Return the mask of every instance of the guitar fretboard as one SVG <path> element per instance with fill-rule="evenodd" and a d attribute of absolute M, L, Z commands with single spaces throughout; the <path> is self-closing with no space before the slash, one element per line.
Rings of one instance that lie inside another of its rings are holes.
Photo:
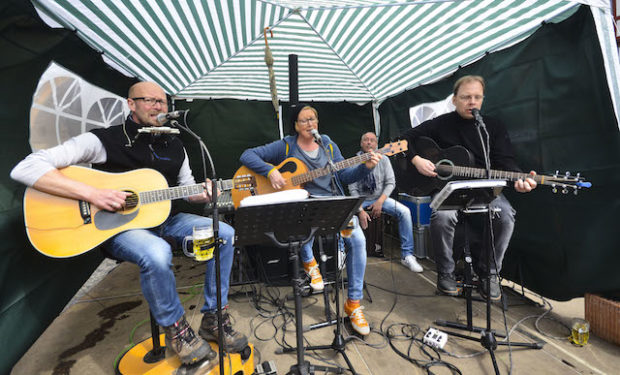
<path fill-rule="evenodd" d="M 187 185 L 164 189 L 155 190 L 143 192 L 139 192 L 139 199 L 142 204 L 146 204 L 168 200 L 181 199 L 193 195 L 200 194 L 204 189 L 202 184 L 196 184 L 194 185 Z"/>
<path fill-rule="evenodd" d="M 328 166 L 316 169 L 309 172 L 298 175 L 291 177 L 291 181 L 293 185 L 300 185 L 310 181 L 316 178 L 321 177 L 327 175 L 331 172 L 331 168 Z M 335 170 L 337 171 L 353 166 L 363 163 L 371 159 L 371 153 L 365 153 L 348 159 L 338 162 L 334 164 Z M 385 148 L 376 151 L 377 153 L 384 154 L 390 152 L 391 148 L 387 147 L 383 147 Z"/>
<path fill-rule="evenodd" d="M 157 202 L 185 198 L 194 195 L 201 194 L 204 190 L 203 184 L 196 184 L 192 185 L 186 185 L 163 189 L 148 191 L 139 193 L 139 199 L 142 204 L 145 204 Z M 232 179 L 224 180 L 217 181 L 218 188 L 223 191 L 232 189 L 234 185 Z"/>
<path fill-rule="evenodd" d="M 532 178 L 539 184 L 556 183 L 562 181 L 554 176 L 538 175 L 532 176 L 528 173 L 498 170 L 490 170 L 490 179 L 499 179 L 511 181 L 516 181 L 520 179 Z M 487 171 L 481 168 L 477 168 L 460 166 L 454 166 L 442 164 L 437 166 L 436 167 L 439 172 L 451 173 L 452 174 L 461 177 L 478 178 L 483 179 L 487 178 Z"/>

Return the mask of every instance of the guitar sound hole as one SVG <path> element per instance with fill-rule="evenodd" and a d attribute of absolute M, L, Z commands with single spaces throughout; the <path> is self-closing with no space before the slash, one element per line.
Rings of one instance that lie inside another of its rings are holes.
<path fill-rule="evenodd" d="M 440 179 L 444 180 L 451 179 L 453 176 L 453 169 L 454 165 L 451 161 L 446 159 L 442 159 L 436 163 L 436 169 L 437 177 Z"/>
<path fill-rule="evenodd" d="M 287 172 L 294 173 L 297 169 L 297 167 L 295 163 L 293 162 L 288 162 L 284 164 L 279 170 L 280 173 Z"/>
<path fill-rule="evenodd" d="M 130 210 L 134 208 L 138 205 L 139 201 L 139 196 L 134 192 L 126 190 L 123 191 L 132 194 L 128 196 L 125 200 L 125 205 L 124 210 Z"/>

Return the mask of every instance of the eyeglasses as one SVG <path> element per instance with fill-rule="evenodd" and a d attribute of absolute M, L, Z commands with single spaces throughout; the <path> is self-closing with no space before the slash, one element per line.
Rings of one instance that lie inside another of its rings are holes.
<path fill-rule="evenodd" d="M 484 97 L 483 95 L 466 95 L 468 96 L 463 95 L 459 95 L 458 98 L 459 100 L 469 102 L 467 101 L 471 101 L 473 99 L 475 101 L 480 101 L 485 98 Z"/>
<path fill-rule="evenodd" d="M 151 107 L 156 106 L 154 105 L 159 104 L 162 106 L 167 106 L 167 102 L 166 100 L 158 99 L 150 97 L 135 97 L 130 99 L 135 100 L 140 100 L 144 101 L 145 104 Z"/>
<path fill-rule="evenodd" d="M 318 122 L 318 119 L 315 117 L 311 117 L 313 118 L 302 119 L 304 120 L 298 120 L 298 124 L 299 123 L 303 125 L 306 125 L 310 123 L 314 123 L 313 124 Z"/>

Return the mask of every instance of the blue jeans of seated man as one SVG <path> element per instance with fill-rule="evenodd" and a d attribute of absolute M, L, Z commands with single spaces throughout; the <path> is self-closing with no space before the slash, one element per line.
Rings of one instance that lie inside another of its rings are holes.
<path fill-rule="evenodd" d="M 178 244 L 182 243 L 184 237 L 192 234 L 193 226 L 208 226 L 212 224 L 212 219 L 194 214 L 180 213 L 167 219 L 163 224 L 156 228 L 131 230 L 120 233 L 105 243 L 106 250 L 115 258 L 133 263 L 139 266 L 142 292 L 157 323 L 165 327 L 174 324 L 184 313 L 176 288 L 176 282 L 172 267 L 172 250 L 170 244 L 161 237 L 172 237 Z M 221 288 L 222 306 L 226 306 L 229 286 L 229 279 L 234 255 L 233 246 L 234 228 L 220 221 L 218 234 L 226 243 L 220 246 Z M 206 269 L 204 289 L 205 302 L 200 312 L 213 312 L 217 310 L 217 295 L 215 269 L 215 258 L 206 262 Z"/>
<path fill-rule="evenodd" d="M 408 207 L 393 199 L 388 197 L 384 202 L 382 206 L 382 212 L 394 217 L 398 220 L 399 230 L 399 234 L 401 242 L 401 256 L 403 259 L 408 255 L 414 255 L 413 225 L 411 213 Z M 368 200 L 363 202 L 362 207 L 366 208 L 376 201 L 376 200 Z"/>
<path fill-rule="evenodd" d="M 346 260 L 346 265 L 348 280 L 348 298 L 352 300 L 361 300 L 363 297 L 363 287 L 366 262 L 366 241 L 363 233 L 360 227 L 357 216 L 353 216 L 355 227 L 350 238 L 344 238 L 340 237 L 339 249 L 346 249 L 347 253 Z M 302 245 L 300 257 L 303 262 L 310 262 L 313 258 L 313 254 L 312 249 L 314 238 L 303 246 Z"/>
<path fill-rule="evenodd" d="M 455 231 L 458 221 L 457 210 L 442 210 L 438 211 L 432 210 L 430 222 L 430 228 L 433 247 L 438 272 L 443 273 L 450 273 L 454 272 L 455 264 L 453 257 L 453 244 Z M 491 274 L 497 274 L 501 269 L 504 255 L 508 246 L 514 229 L 515 217 L 516 212 L 502 193 L 490 203 L 491 209 L 496 208 L 500 208 L 499 216 L 493 219 L 494 257 L 491 261 Z M 479 254 L 477 261 L 480 270 L 486 273 L 487 267 L 487 260 L 484 254 Z"/>

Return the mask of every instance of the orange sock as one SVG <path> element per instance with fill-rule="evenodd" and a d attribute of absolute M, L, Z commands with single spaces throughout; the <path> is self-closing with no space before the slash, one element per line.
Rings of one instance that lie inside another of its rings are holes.
<path fill-rule="evenodd" d="M 307 271 L 312 267 L 316 266 L 318 264 L 315 258 L 313 258 L 308 262 L 303 262 L 304 269 Z"/>

